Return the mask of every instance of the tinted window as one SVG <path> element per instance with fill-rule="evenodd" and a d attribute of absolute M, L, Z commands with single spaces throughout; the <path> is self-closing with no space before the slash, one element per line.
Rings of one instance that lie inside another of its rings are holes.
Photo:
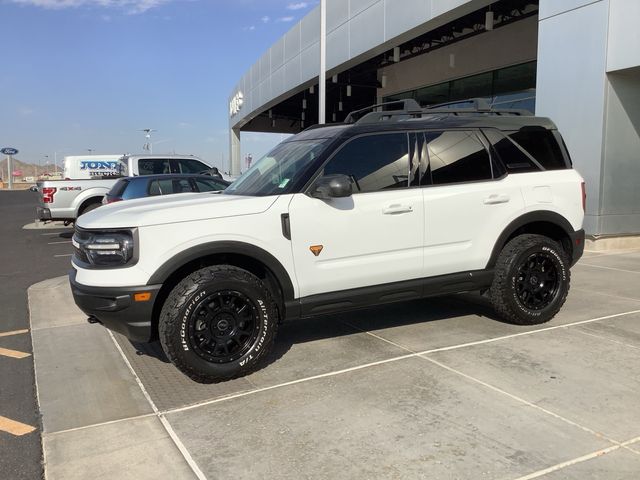
<path fill-rule="evenodd" d="M 171 173 L 170 167 L 170 163 L 168 159 L 139 159 L 138 162 L 138 167 L 139 175 L 145 175 L 166 174 Z"/>
<path fill-rule="evenodd" d="M 448 132 L 427 133 L 429 160 L 433 185 L 489 180 L 493 178 L 489 154 L 482 143 L 474 132 L 464 131 L 446 131 Z"/>
<path fill-rule="evenodd" d="M 173 193 L 173 183 L 171 179 L 164 179 L 160 180 L 156 180 L 152 182 L 149 187 L 149 195 L 151 196 L 160 195 L 164 195 L 168 194 Z"/>
<path fill-rule="evenodd" d="M 550 170 L 564 169 L 568 168 L 566 164 L 558 143 L 551 131 L 544 129 L 528 129 L 509 133 L 510 137 L 517 143 L 542 165 L 545 169 Z"/>
<path fill-rule="evenodd" d="M 182 179 L 177 179 L 173 180 L 173 193 L 184 193 L 193 192 L 194 190 L 189 179 L 184 178 Z M 163 189 L 163 194 L 167 194 L 166 193 Z"/>
<path fill-rule="evenodd" d="M 530 157 L 508 138 L 499 131 L 490 129 L 484 132 L 499 158 L 509 173 L 522 173 L 534 171 L 539 171 L 540 169 Z"/>
<path fill-rule="evenodd" d="M 195 173 L 200 173 L 206 170 L 209 170 L 210 167 L 196 160 L 192 159 L 182 159 L 178 161 L 180 168 L 180 173 L 186 173 L 184 174 Z"/>
<path fill-rule="evenodd" d="M 352 179 L 354 192 L 371 192 L 389 189 L 408 187 L 409 162 L 407 133 L 400 134 L 387 134 L 373 135 L 357 138 L 349 142 L 329 161 L 324 170 L 324 175 L 337 174 L 349 175 Z"/>
<path fill-rule="evenodd" d="M 108 194 L 110 196 L 118 197 L 122 196 L 129 182 L 128 180 L 123 179 L 118 181 L 117 181 Z"/>
<path fill-rule="evenodd" d="M 224 190 L 227 186 L 227 184 L 222 182 L 207 178 L 197 178 L 194 179 L 196 187 L 199 192 L 206 192 Z"/>

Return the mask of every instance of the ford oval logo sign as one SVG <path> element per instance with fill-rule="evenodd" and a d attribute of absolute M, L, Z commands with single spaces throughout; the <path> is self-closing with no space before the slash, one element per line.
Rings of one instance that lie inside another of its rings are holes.
<path fill-rule="evenodd" d="M 10 156 L 17 155 L 19 151 L 18 150 L 14 148 L 7 147 L 5 148 L 0 149 L 0 153 Z"/>

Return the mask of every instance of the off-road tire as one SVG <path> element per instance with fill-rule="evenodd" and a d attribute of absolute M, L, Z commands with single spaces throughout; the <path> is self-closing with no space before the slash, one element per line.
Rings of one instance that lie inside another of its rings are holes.
<path fill-rule="evenodd" d="M 555 316 L 566 301 L 570 285 L 570 261 L 567 254 L 559 244 L 551 239 L 541 235 L 525 234 L 516 237 L 508 242 L 501 252 L 496 263 L 494 277 L 492 285 L 488 292 L 489 298 L 497 314 L 503 319 L 511 323 L 522 325 L 535 325 L 547 322 Z M 549 259 L 549 263 L 556 269 L 557 287 L 540 308 L 528 308 L 518 293 L 518 286 L 522 280 L 522 269 L 526 263 L 534 255 L 541 255 Z"/>
<path fill-rule="evenodd" d="M 217 383 L 246 375 L 256 370 L 272 348 L 278 327 L 278 309 L 270 291 L 261 280 L 249 272 L 242 269 L 226 265 L 205 267 L 189 275 L 173 288 L 162 307 L 159 320 L 159 336 L 162 347 L 169 360 L 184 374 L 199 383 Z M 255 341 L 250 339 L 248 345 L 249 349 L 236 359 L 223 363 L 215 363 L 206 359 L 197 351 L 198 347 L 188 332 L 193 332 L 194 315 L 205 297 L 231 291 L 236 292 L 249 300 L 254 305 L 255 321 Z"/>

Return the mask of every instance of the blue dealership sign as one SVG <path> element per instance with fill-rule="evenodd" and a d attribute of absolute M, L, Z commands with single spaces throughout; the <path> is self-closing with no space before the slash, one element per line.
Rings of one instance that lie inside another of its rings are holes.
<path fill-rule="evenodd" d="M 5 147 L 0 150 L 0 153 L 6 155 L 10 156 L 18 154 L 18 150 L 14 148 L 9 147 Z"/>

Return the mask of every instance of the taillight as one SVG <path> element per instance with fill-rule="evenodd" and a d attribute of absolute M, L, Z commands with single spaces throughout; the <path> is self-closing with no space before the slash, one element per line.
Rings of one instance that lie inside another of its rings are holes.
<path fill-rule="evenodd" d="M 581 184 L 582 196 L 582 202 L 583 212 L 586 212 L 586 187 L 585 182 L 582 182 Z"/>
<path fill-rule="evenodd" d="M 42 190 L 43 198 L 43 202 L 46 203 L 53 203 L 53 197 L 57 190 L 57 188 L 53 187 L 44 187 Z"/>
<path fill-rule="evenodd" d="M 106 203 L 108 204 L 124 200 L 120 197 L 113 197 L 107 196 L 106 199 Z"/>

